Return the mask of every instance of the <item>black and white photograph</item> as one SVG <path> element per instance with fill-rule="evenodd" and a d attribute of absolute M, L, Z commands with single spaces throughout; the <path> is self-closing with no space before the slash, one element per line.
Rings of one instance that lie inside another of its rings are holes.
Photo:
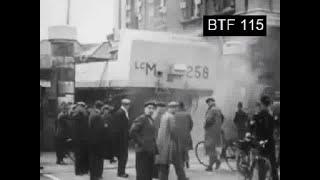
<path fill-rule="evenodd" d="M 40 0 L 40 180 L 217 180 L 280 180 L 280 0 Z"/>

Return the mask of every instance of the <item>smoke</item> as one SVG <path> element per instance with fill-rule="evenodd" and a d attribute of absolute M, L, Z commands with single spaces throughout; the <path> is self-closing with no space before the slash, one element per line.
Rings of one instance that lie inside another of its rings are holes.
<path fill-rule="evenodd" d="M 233 119 L 237 108 L 237 104 L 239 101 L 243 102 L 244 108 L 248 113 L 252 112 L 255 102 L 257 102 L 265 87 L 271 87 L 275 90 L 280 91 L 280 31 L 276 29 L 269 29 L 268 37 L 252 38 L 252 42 L 246 38 L 242 38 L 249 43 L 243 43 L 247 45 L 245 53 L 239 54 L 234 54 L 222 55 L 222 56 L 217 65 L 217 79 L 213 88 L 213 96 L 216 100 L 216 104 L 222 111 L 225 117 L 225 122 L 222 127 L 225 132 L 227 139 L 231 139 L 236 138 L 236 128 L 233 123 Z M 198 131 L 203 132 L 203 128 L 201 122 L 204 122 L 204 115 L 207 108 L 205 101 L 206 97 L 204 97 L 199 99 L 198 108 L 199 109 L 192 114 L 194 120 L 199 121 L 200 118 L 200 123 L 196 124 L 193 132 L 193 138 L 197 141 L 202 140 L 203 136 L 199 137 Z"/>

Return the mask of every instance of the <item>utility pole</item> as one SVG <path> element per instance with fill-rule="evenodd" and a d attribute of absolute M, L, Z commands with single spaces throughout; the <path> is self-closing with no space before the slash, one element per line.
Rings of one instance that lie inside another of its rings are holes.
<path fill-rule="evenodd" d="M 70 8 L 71 0 L 66 0 L 68 1 L 67 8 L 67 13 L 66 24 L 69 25 L 70 25 Z"/>

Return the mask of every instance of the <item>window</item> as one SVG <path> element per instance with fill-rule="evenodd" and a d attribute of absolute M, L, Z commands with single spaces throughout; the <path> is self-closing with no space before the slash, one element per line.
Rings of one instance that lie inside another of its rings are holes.
<path fill-rule="evenodd" d="M 191 0 L 191 10 L 192 8 L 191 13 L 191 18 L 196 18 L 200 17 L 200 8 L 201 0 Z"/>
<path fill-rule="evenodd" d="M 72 57 L 74 53 L 74 47 L 73 43 L 69 42 L 71 43 L 65 42 L 52 42 L 52 55 L 55 56 Z"/>
<path fill-rule="evenodd" d="M 154 7 L 155 6 L 151 5 L 149 7 L 149 17 L 154 17 Z"/>
<path fill-rule="evenodd" d="M 161 0 L 160 3 L 160 10 L 158 10 L 162 13 L 166 13 L 166 8 L 167 0 Z"/>
<path fill-rule="evenodd" d="M 245 2 L 248 0 L 237 0 L 237 2 L 234 1 L 236 0 L 207 0 L 206 3 L 206 14 L 209 15 L 230 15 L 234 14 L 235 10 L 235 4 L 237 4 L 237 8 L 239 12 L 240 10 L 245 8 Z"/>
<path fill-rule="evenodd" d="M 138 21 L 141 21 L 142 19 L 142 2 L 143 1 L 139 0 L 137 2 L 136 10 L 136 14 Z"/>

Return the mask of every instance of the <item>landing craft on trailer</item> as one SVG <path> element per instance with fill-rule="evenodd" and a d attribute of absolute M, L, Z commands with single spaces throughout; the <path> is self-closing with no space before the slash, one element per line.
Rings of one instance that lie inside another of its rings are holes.
<path fill-rule="evenodd" d="M 220 57 L 218 42 L 207 41 L 200 37 L 196 37 L 189 35 L 179 35 L 166 32 L 159 32 L 128 30 L 123 30 L 120 34 L 120 38 L 118 52 L 118 57 L 115 61 L 103 62 L 99 62 L 95 71 L 90 70 L 96 65 L 81 64 L 77 65 L 77 72 L 82 74 L 77 74 L 77 101 L 86 99 L 88 95 L 92 94 L 91 100 L 107 98 L 111 96 L 117 105 L 122 97 L 130 97 L 133 101 L 131 112 L 132 119 L 142 112 L 143 103 L 145 100 L 154 99 L 164 101 L 169 101 L 173 99 L 184 101 L 187 106 L 191 107 L 194 100 L 200 97 L 212 95 L 217 75 L 217 61 Z M 85 71 L 90 72 L 84 77 Z M 88 93 L 91 91 L 96 93 Z"/>

